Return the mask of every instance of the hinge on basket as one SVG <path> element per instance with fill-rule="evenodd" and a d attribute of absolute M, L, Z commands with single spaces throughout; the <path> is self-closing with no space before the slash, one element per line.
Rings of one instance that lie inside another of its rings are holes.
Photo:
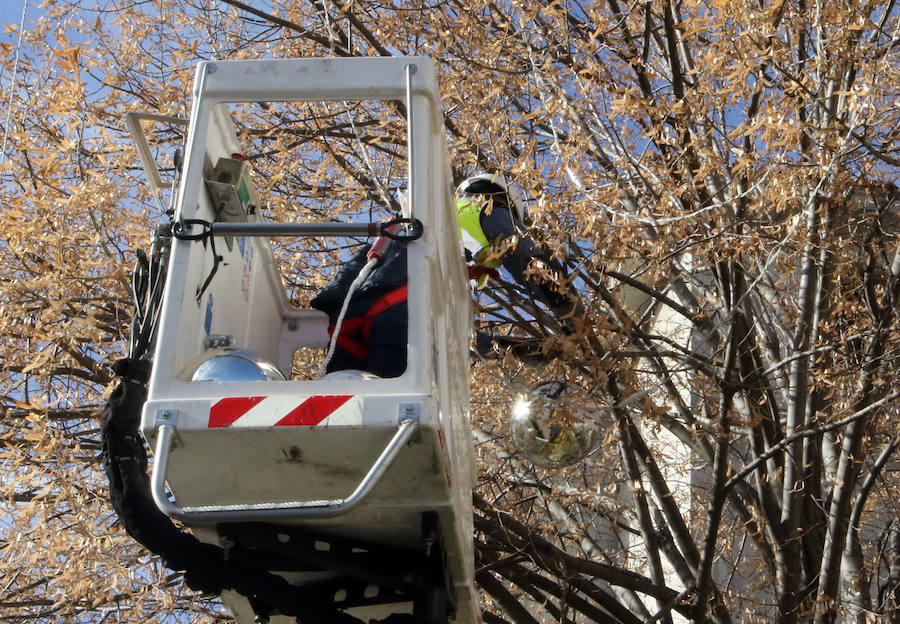
<path fill-rule="evenodd" d="M 155 427 L 158 428 L 159 426 L 168 424 L 173 426 L 177 425 L 178 415 L 178 409 L 158 409 L 156 413 Z"/>
<path fill-rule="evenodd" d="M 398 422 L 401 423 L 407 421 L 412 421 L 418 424 L 420 422 L 421 410 L 421 403 L 402 403 L 399 405 Z"/>
<path fill-rule="evenodd" d="M 158 433 L 164 425 L 168 425 L 172 430 L 172 447 L 175 448 L 182 446 L 182 442 L 176 428 L 178 420 L 178 410 L 171 408 L 157 409 L 154 429 Z"/>

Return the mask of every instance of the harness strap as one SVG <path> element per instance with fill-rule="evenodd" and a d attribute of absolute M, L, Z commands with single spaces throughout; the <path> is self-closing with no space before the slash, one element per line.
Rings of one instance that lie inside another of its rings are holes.
<path fill-rule="evenodd" d="M 388 293 L 375 301 L 363 315 L 349 319 L 344 319 L 337 341 L 338 345 L 354 357 L 364 360 L 367 356 L 367 346 L 373 321 L 378 314 L 395 305 L 407 300 L 407 284 Z M 335 326 L 330 325 L 328 331 L 331 337 Z"/>

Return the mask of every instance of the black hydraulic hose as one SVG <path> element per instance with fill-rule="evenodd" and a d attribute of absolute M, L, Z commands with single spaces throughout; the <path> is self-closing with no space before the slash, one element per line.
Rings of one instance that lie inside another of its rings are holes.
<path fill-rule="evenodd" d="M 101 420 L 101 449 L 104 469 L 109 480 L 111 502 L 127 533 L 153 553 L 159 555 L 164 565 L 173 570 L 184 571 L 188 587 L 206 593 L 220 594 L 225 585 L 224 570 L 224 551 L 216 546 L 202 543 L 192 535 L 181 531 L 156 506 L 152 499 L 147 468 L 147 453 L 139 433 L 141 411 L 146 398 L 146 385 L 151 368 L 148 361 L 125 359 L 116 363 L 112 369 L 121 378 L 119 384 L 107 401 Z"/>

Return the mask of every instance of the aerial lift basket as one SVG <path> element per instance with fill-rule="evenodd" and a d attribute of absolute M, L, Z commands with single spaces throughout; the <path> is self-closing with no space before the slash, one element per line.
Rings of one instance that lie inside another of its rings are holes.
<path fill-rule="evenodd" d="M 481 620 L 473 581 L 472 446 L 468 415 L 468 341 L 471 318 L 468 289 L 459 252 L 438 90 L 431 60 L 416 58 L 317 59 L 205 62 L 199 63 L 174 221 L 182 236 L 173 240 L 148 395 L 142 418 L 142 432 L 154 450 L 152 489 L 158 507 L 205 541 L 250 554 L 298 587 L 320 588 L 321 600 L 309 608 L 345 612 L 365 621 L 398 613 L 415 613 L 416 621 L 437 622 L 453 617 L 464 624 Z M 287 299 L 268 238 L 287 235 L 364 235 L 373 229 L 363 224 L 266 223 L 245 164 L 232 155 L 243 152 L 227 110 L 230 103 L 392 100 L 404 103 L 408 126 L 407 217 L 422 222 L 422 236 L 408 244 L 408 367 L 400 377 L 387 379 L 339 375 L 290 380 L 291 363 L 296 349 L 328 347 L 327 318 L 319 311 L 295 308 Z M 198 366 L 224 348 L 257 363 L 264 380 L 194 380 Z M 240 623 L 257 621 L 292 622 L 296 619 L 264 612 L 247 597 L 227 592 L 223 597 Z M 189 240 L 203 229 L 204 240 Z"/>

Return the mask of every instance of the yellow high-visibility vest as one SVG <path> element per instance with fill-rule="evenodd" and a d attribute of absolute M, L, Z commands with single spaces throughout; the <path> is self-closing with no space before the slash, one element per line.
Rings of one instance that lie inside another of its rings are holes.
<path fill-rule="evenodd" d="M 491 250 L 491 245 L 483 231 L 480 224 L 480 217 L 483 205 L 461 198 L 457 203 L 456 210 L 457 223 L 460 231 L 460 236 L 464 246 L 471 254 L 477 264 L 489 268 L 497 268 L 502 265 L 499 259 L 489 261 L 485 260 Z"/>

